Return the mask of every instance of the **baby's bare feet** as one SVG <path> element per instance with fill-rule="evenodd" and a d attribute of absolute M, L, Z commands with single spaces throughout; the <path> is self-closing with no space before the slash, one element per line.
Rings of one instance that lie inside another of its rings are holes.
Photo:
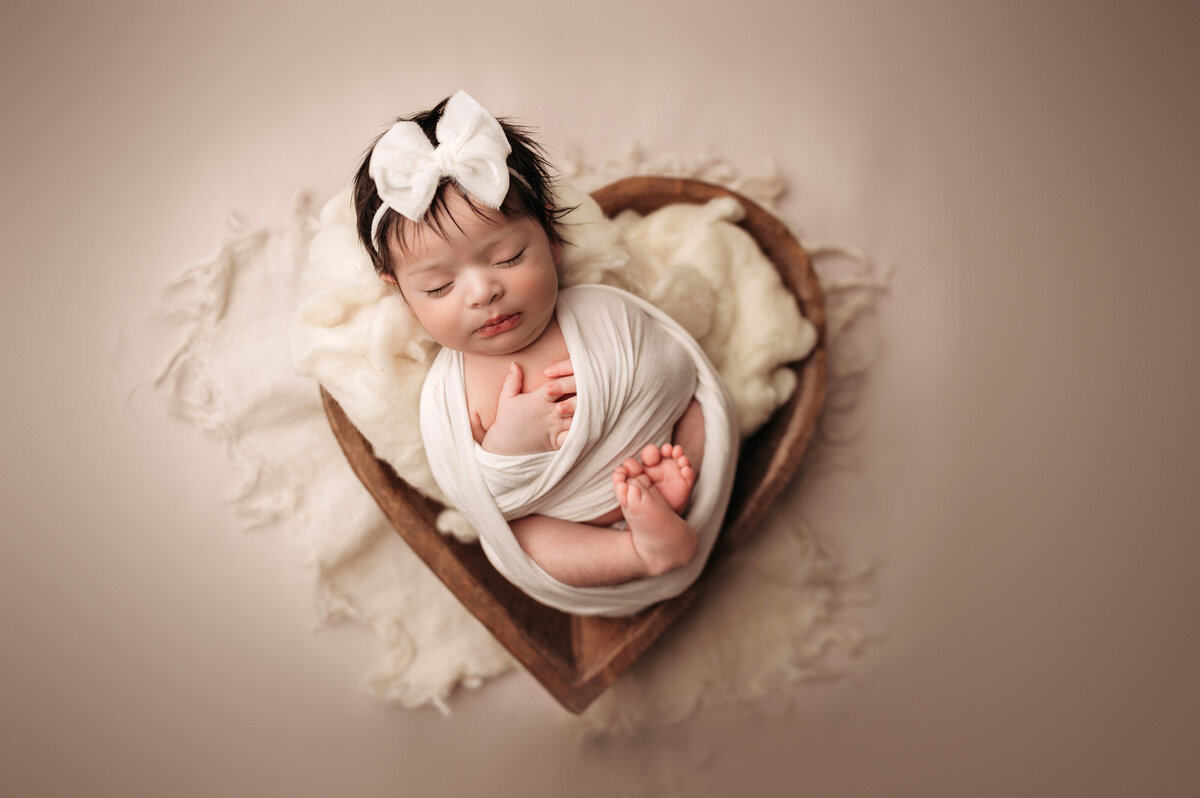
<path fill-rule="evenodd" d="M 688 564 L 695 557 L 698 546 L 697 536 L 691 526 L 672 509 L 645 473 L 630 475 L 626 466 L 620 466 L 613 473 L 614 490 L 632 537 L 634 547 L 645 564 L 649 576 L 659 575 Z"/>
<path fill-rule="evenodd" d="M 640 453 L 640 463 L 632 458 L 625 460 L 622 465 L 632 477 L 643 474 L 676 514 L 682 514 L 691 495 L 697 476 L 682 448 L 677 445 L 665 444 L 660 448 L 648 444 Z"/>

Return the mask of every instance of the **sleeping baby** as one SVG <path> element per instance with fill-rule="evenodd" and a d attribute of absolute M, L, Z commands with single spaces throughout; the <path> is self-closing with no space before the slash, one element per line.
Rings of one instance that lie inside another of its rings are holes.
<path fill-rule="evenodd" d="M 358 233 L 380 277 L 395 287 L 422 328 L 442 347 L 421 389 L 420 429 L 431 468 L 439 487 L 479 532 L 487 558 L 514 584 L 542 603 L 579 614 L 626 615 L 681 592 L 699 575 L 720 527 L 731 491 L 739 428 L 728 392 L 698 344 L 664 312 L 612 286 L 584 285 L 560 289 L 558 267 L 566 241 L 558 221 L 567 210 L 553 206 L 548 166 L 526 131 L 495 119 L 462 91 L 432 109 L 397 122 L 375 142 L 356 175 L 353 194 Z"/>

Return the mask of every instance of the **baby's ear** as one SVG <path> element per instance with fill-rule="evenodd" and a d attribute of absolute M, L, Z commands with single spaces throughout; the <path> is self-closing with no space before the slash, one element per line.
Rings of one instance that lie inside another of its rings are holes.
<path fill-rule="evenodd" d="M 399 286 L 397 279 L 393 273 L 380 273 L 380 277 L 384 282 L 397 289 L 396 292 L 407 308 L 408 305 L 407 297 L 404 294 L 403 290 Z"/>
<path fill-rule="evenodd" d="M 553 262 L 555 266 L 559 266 L 561 263 L 563 248 L 561 242 L 557 240 L 552 240 L 551 245 Z"/>

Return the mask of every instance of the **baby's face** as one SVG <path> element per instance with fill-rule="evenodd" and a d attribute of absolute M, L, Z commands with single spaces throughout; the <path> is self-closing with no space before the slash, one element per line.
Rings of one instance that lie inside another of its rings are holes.
<path fill-rule="evenodd" d="M 408 236 L 406 252 L 397 256 L 396 281 L 418 322 L 440 345 L 470 354 L 508 356 L 536 342 L 552 321 L 558 289 L 557 265 L 562 249 L 551 242 L 539 222 L 525 217 L 510 219 L 496 211 L 481 219 L 456 190 L 447 195 L 448 218 L 443 225 L 444 238 L 425 224 L 417 225 Z"/>

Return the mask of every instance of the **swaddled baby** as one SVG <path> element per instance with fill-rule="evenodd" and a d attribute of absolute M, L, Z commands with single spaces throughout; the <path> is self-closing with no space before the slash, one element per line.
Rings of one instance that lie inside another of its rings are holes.
<path fill-rule="evenodd" d="M 736 459 L 737 427 L 728 393 L 696 342 L 657 308 L 614 288 L 588 285 L 559 291 L 557 267 L 564 245 L 555 224 L 564 211 L 551 204 L 547 166 L 525 132 L 496 120 L 461 91 L 428 111 L 398 122 L 378 139 L 356 175 L 354 200 L 359 234 L 381 278 L 396 286 L 423 329 L 443 347 L 423 385 L 420 421 L 426 452 L 439 487 L 478 530 L 486 555 L 502 574 L 535 599 L 572 613 L 626 615 L 683 590 L 700 572 L 725 514 Z"/>

